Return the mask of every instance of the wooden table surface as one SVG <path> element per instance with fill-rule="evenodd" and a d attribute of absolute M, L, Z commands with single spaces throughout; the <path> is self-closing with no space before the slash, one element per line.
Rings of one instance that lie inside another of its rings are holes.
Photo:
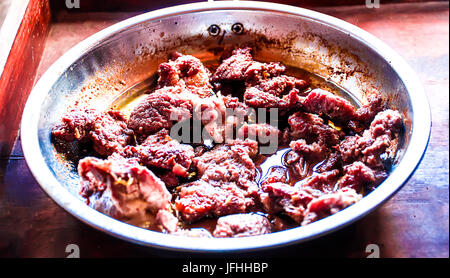
<path fill-rule="evenodd" d="M 368 216 L 341 230 L 310 242 L 257 252 L 234 254 L 234 256 L 253 257 L 367 257 L 365 250 L 368 244 L 377 244 L 380 248 L 380 257 L 449 257 L 449 105 L 449 2 L 400 4 L 382 4 L 380 9 L 369 9 L 364 6 L 321 8 L 315 10 L 343 19 L 364 29 L 381 39 L 406 59 L 418 74 L 426 90 L 432 110 L 432 133 L 428 149 L 418 169 L 404 187 L 390 200 Z M 112 237 L 91 228 L 74 218 L 53 202 L 41 189 L 31 174 L 24 159 L 19 138 L 10 157 L 0 157 L 0 257 L 67 257 L 65 250 L 68 244 L 77 244 L 80 248 L 81 257 L 185 257 L 193 254 L 182 254 L 137 246 Z M 93 14 L 79 13 L 75 14 L 59 13 L 52 24 L 36 79 L 61 55 L 71 47 L 88 36 L 108 26 L 135 14 L 133 13 L 97 13 Z"/>

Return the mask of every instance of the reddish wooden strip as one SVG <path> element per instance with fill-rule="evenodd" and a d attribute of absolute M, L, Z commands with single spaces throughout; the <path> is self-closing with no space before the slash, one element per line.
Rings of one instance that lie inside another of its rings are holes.
<path fill-rule="evenodd" d="M 0 119 L 0 156 L 8 155 L 12 147 L 17 134 L 24 105 L 34 82 L 35 75 L 43 52 L 45 39 L 49 27 L 50 17 L 49 0 L 30 0 L 11 48 L 0 79 Z M 2 27 L 7 28 L 7 26 Z"/>

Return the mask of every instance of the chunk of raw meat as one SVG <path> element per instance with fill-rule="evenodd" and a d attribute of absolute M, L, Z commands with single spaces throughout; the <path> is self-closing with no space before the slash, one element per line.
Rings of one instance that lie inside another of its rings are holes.
<path fill-rule="evenodd" d="M 377 114 L 385 109 L 384 101 L 380 94 L 378 93 L 371 93 L 367 98 L 367 104 L 363 105 L 363 106 L 356 110 L 356 114 L 358 121 L 363 122 L 361 123 L 369 124 L 374 118 Z"/>
<path fill-rule="evenodd" d="M 196 221 L 207 216 L 219 216 L 237 213 L 244 213 L 250 207 L 254 205 L 254 200 L 248 195 L 246 191 L 240 188 L 234 183 L 223 183 L 219 186 L 214 186 L 209 183 L 202 180 L 200 180 L 181 186 L 179 196 L 175 201 L 175 207 L 180 214 L 184 221 L 188 222 L 188 223 Z"/>
<path fill-rule="evenodd" d="M 213 95 L 212 87 L 209 82 L 210 74 L 209 70 L 204 66 L 198 58 L 190 55 L 183 55 L 179 53 L 173 53 L 170 62 L 160 63 L 158 70 L 159 77 L 158 82 L 158 88 L 174 86 L 184 88 L 187 90 L 200 97 L 208 97 Z"/>
<path fill-rule="evenodd" d="M 201 228 L 184 229 L 180 227 L 180 223 L 177 217 L 174 216 L 173 213 L 167 210 L 159 210 L 156 216 L 156 221 L 159 225 L 162 232 L 165 232 L 170 234 L 183 236 L 194 237 L 212 237 L 211 233 L 205 229 Z"/>
<path fill-rule="evenodd" d="M 380 136 L 387 135 L 391 138 L 393 138 L 395 134 L 399 132 L 403 124 L 402 118 L 399 112 L 394 110 L 389 109 L 378 113 L 375 117 L 373 121 L 371 122 L 369 131 L 372 138 L 376 138 Z"/>
<path fill-rule="evenodd" d="M 134 131 L 138 135 L 145 138 L 148 135 L 150 135 L 162 129 L 169 129 L 173 126 L 173 122 L 177 122 L 191 118 L 194 104 L 194 96 L 190 93 L 178 87 L 165 87 L 155 91 L 142 100 L 133 110 L 128 121 L 128 127 Z"/>
<path fill-rule="evenodd" d="M 52 131 L 53 137 L 66 141 L 72 141 L 77 140 L 81 142 L 92 142 L 94 150 L 99 154 L 103 156 L 107 156 L 120 150 L 127 145 L 133 142 L 133 131 L 128 129 L 124 115 L 121 112 L 112 110 L 106 112 L 102 112 L 92 109 L 81 110 L 79 109 L 73 109 L 62 117 L 62 124 L 56 126 Z"/>
<path fill-rule="evenodd" d="M 128 146 L 123 150 L 122 155 L 126 157 L 135 157 L 139 159 L 139 162 L 146 166 L 169 170 L 173 173 L 178 176 L 186 177 L 194 156 L 194 151 L 192 146 L 184 144 L 180 144 L 177 140 L 173 140 L 168 134 L 168 130 L 164 129 L 156 133 L 147 137 L 143 142 L 143 143 L 137 146 Z"/>
<path fill-rule="evenodd" d="M 275 183 L 278 182 L 283 183 L 287 183 L 289 180 L 288 170 L 284 167 L 280 166 L 274 166 L 270 168 L 269 168 L 268 172 L 263 178 L 261 184 Z"/>
<path fill-rule="evenodd" d="M 346 123 L 351 120 L 356 118 L 356 111 L 354 107 L 348 101 L 341 97 L 335 95 L 327 91 L 320 89 L 315 89 L 310 92 L 302 102 L 304 109 L 308 112 L 321 115 L 325 115 L 337 122 Z"/>
<path fill-rule="evenodd" d="M 256 142 L 248 139 L 244 141 L 238 140 L 217 146 L 212 150 L 205 153 L 199 157 L 194 158 L 194 164 L 197 168 L 199 180 L 181 187 L 179 197 L 176 201 L 176 207 L 185 221 L 192 222 L 211 215 L 220 216 L 229 214 L 246 212 L 248 208 L 254 205 L 254 199 L 257 195 L 258 188 L 255 181 L 256 173 L 256 167 L 250 156 L 256 155 L 258 146 Z"/>
<path fill-rule="evenodd" d="M 392 140 L 398 133 L 402 125 L 402 120 L 400 115 L 398 112 L 391 110 L 387 110 L 377 114 L 375 118 L 372 122 L 369 129 L 364 132 L 362 136 L 358 135 L 346 137 L 337 147 L 343 162 L 347 164 L 356 161 L 361 161 L 367 164 L 368 166 L 382 168 L 381 155 L 389 148 L 393 142 Z"/>
<path fill-rule="evenodd" d="M 95 118 L 99 111 L 92 109 L 87 109 L 83 110 L 76 108 L 64 114 L 62 118 L 62 123 L 55 126 L 52 131 L 52 135 L 57 138 L 68 142 L 72 141 L 77 140 L 81 142 L 85 142 L 89 141 L 89 134 L 92 128 L 92 124 Z"/>
<path fill-rule="evenodd" d="M 327 194 L 319 197 L 311 201 L 308 205 L 305 215 L 304 219 L 301 223 L 302 227 L 306 225 L 336 213 L 359 201 L 363 197 L 354 190 L 349 188 L 345 188 L 336 192 Z"/>
<path fill-rule="evenodd" d="M 250 195 L 256 192 L 256 185 L 255 181 L 256 173 L 256 167 L 251 157 L 256 155 L 258 150 L 257 142 L 249 139 L 243 140 L 234 140 L 229 143 L 216 146 L 213 150 L 205 153 L 202 156 L 194 158 L 194 163 L 197 168 L 200 179 L 212 184 L 218 184 L 232 182 L 236 183 L 240 187 L 246 190 Z"/>
<path fill-rule="evenodd" d="M 171 199 L 171 195 L 167 190 L 163 182 L 148 169 L 140 165 L 136 159 L 126 159 L 118 155 L 114 154 L 106 160 L 90 157 L 80 160 L 78 167 L 78 171 L 81 178 L 81 190 L 80 194 L 88 200 L 88 204 L 95 209 L 112 217 L 117 218 L 129 218 L 144 215 L 147 211 L 151 211 L 155 212 L 168 206 Z"/>
<path fill-rule="evenodd" d="M 262 192 L 260 195 L 260 200 L 267 212 L 271 214 L 275 214 L 281 212 L 283 212 L 295 221 L 295 222 L 300 223 L 303 219 L 308 203 L 312 201 L 315 197 L 310 190 L 291 186 L 284 183 L 274 182 L 276 183 L 268 183 L 261 185 Z"/>
<path fill-rule="evenodd" d="M 224 82 L 240 81 L 249 82 L 257 82 L 257 81 L 280 75 L 285 72 L 286 68 L 278 63 L 262 63 L 254 61 L 251 52 L 251 48 L 244 48 L 242 49 L 237 49 L 233 51 L 231 56 L 222 62 L 211 77 L 212 82 L 219 85 Z"/>
<path fill-rule="evenodd" d="M 267 234 L 271 232 L 271 225 L 268 219 L 262 215 L 254 214 L 232 214 L 234 215 L 223 216 L 218 219 L 216 227 L 213 233 L 214 237 L 243 237 L 260 235 Z"/>
<path fill-rule="evenodd" d="M 288 118 L 288 122 L 290 127 L 290 131 L 288 131 L 287 137 L 293 140 L 300 139 L 304 139 L 308 144 L 316 142 L 320 145 L 331 146 L 338 144 L 340 136 L 340 132 L 330 126 L 325 124 L 323 119 L 318 116 L 313 114 L 300 112 L 296 112 Z"/>

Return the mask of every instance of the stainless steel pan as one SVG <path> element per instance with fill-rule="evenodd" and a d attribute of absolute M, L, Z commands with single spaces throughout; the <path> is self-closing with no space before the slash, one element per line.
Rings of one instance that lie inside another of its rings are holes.
<path fill-rule="evenodd" d="M 21 133 L 24 155 L 33 175 L 48 195 L 67 211 L 82 221 L 113 236 L 144 245 L 176 250 L 209 251 L 247 250 L 279 246 L 309 240 L 323 235 L 347 225 L 369 213 L 391 197 L 410 177 L 419 163 L 428 143 L 431 122 L 428 102 L 418 78 L 401 57 L 379 40 L 366 32 L 346 22 L 317 12 L 285 5 L 259 2 L 221 2 L 182 5 L 155 11 L 134 17 L 114 25 L 88 38 L 74 47 L 54 63 L 41 78 L 29 96 L 22 119 Z M 215 61 L 225 47 L 249 45 L 255 47 L 256 59 L 281 62 L 326 77 L 352 93 L 352 97 L 361 103 L 365 103 L 365 96 L 371 89 L 377 89 L 387 98 L 389 107 L 399 110 L 405 118 L 406 126 L 402 145 L 396 156 L 394 167 L 390 175 L 378 188 L 354 205 L 332 216 L 303 227 L 256 237 L 224 239 L 187 238 L 154 232 L 126 224 L 102 214 L 87 206 L 78 195 L 79 178 L 72 165 L 60 157 L 52 145 L 50 136 L 51 128 L 68 108 L 74 105 L 106 108 L 122 97 L 125 90 L 128 95 L 134 94 L 155 72 L 159 63 L 167 59 L 167 53 L 174 50 L 188 54 L 193 54 L 205 61 Z"/>

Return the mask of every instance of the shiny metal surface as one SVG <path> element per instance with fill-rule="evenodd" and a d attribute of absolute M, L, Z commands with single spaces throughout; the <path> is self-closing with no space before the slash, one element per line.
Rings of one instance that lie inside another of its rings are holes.
<path fill-rule="evenodd" d="M 140 244 L 168 249 L 209 252 L 256 249 L 279 246 L 312 239 L 340 228 L 362 217 L 390 198 L 407 180 L 419 163 L 428 143 L 431 122 L 428 102 L 418 78 L 402 58 L 382 42 L 359 28 L 338 19 L 305 9 L 271 3 L 255 2 L 224 2 L 188 4 L 160 10 L 137 16 L 114 25 L 90 37 L 73 48 L 54 63 L 41 78 L 29 96 L 22 119 L 21 136 L 25 158 L 35 178 L 50 197 L 66 210 L 82 221 L 98 229 L 117 237 Z M 223 47 L 252 45 L 257 53 L 255 59 L 277 61 L 327 77 L 351 93 L 358 102 L 364 103 L 366 93 L 373 89 L 379 90 L 388 100 L 388 106 L 399 110 L 405 118 L 406 126 L 403 143 L 398 153 L 390 176 L 374 191 L 352 206 L 332 216 L 303 227 L 256 237 L 224 239 L 185 238 L 151 231 L 126 224 L 102 214 L 87 206 L 77 194 L 79 179 L 73 165 L 62 159 L 51 143 L 50 136 L 51 128 L 68 108 L 74 105 L 100 108 L 106 108 L 126 90 L 149 79 L 155 72 L 158 64 L 167 59 L 168 52 L 175 51 L 194 55 L 205 61 L 217 60 Z M 244 30 L 236 29 L 236 23 L 241 24 Z M 211 30 L 210 25 L 217 25 L 219 30 Z"/>

